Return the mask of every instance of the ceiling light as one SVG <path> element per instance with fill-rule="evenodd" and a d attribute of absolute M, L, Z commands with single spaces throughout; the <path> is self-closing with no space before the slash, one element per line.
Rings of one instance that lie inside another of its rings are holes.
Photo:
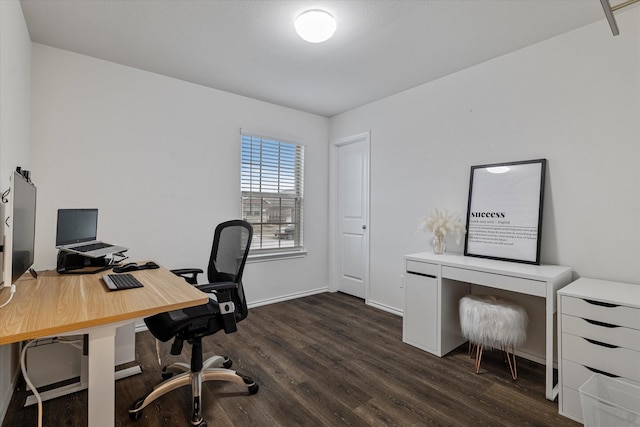
<path fill-rule="evenodd" d="M 310 10 L 301 14 L 295 21 L 295 29 L 302 39 L 308 42 L 315 43 L 323 42 L 332 37 L 336 29 L 336 22 L 332 15 L 325 11 L 321 10 Z"/>

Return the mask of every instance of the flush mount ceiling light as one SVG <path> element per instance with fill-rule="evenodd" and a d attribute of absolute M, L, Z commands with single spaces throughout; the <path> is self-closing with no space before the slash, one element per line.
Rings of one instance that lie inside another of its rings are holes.
<path fill-rule="evenodd" d="M 323 42 L 332 37 L 336 29 L 336 22 L 332 15 L 325 11 L 321 10 L 309 10 L 303 13 L 295 20 L 295 28 L 300 37 L 306 41 L 312 43 L 318 43 Z"/>

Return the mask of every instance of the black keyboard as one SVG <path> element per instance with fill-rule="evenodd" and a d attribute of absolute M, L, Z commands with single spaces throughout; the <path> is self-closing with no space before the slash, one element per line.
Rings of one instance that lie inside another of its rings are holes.
<path fill-rule="evenodd" d="M 143 284 L 138 281 L 132 274 L 106 274 L 102 277 L 109 290 L 119 290 L 136 288 L 143 287 Z"/>
<path fill-rule="evenodd" d="M 106 243 L 94 243 L 92 244 L 84 245 L 71 248 L 72 249 L 81 252 L 87 252 L 95 250 L 110 247 L 113 245 Z"/>

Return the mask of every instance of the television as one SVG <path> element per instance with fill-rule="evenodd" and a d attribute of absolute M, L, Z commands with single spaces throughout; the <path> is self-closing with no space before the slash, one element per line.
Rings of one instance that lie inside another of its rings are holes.
<path fill-rule="evenodd" d="M 3 254 L 4 276 L 4 286 L 9 287 L 17 281 L 32 265 L 34 261 L 35 238 L 36 201 L 37 191 L 36 186 L 20 172 L 15 171 L 12 175 L 8 197 L 8 208 L 5 214 L 5 230 Z"/>

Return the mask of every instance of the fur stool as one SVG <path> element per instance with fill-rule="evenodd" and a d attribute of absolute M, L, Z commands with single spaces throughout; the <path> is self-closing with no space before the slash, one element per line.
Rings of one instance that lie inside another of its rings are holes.
<path fill-rule="evenodd" d="M 515 347 L 520 345 L 526 341 L 526 331 L 528 320 L 526 310 L 510 301 L 491 296 L 467 295 L 460 300 L 459 305 L 460 321 L 463 336 L 470 341 L 470 354 L 474 346 L 476 353 L 476 373 L 479 372 L 483 348 L 494 348 L 505 351 L 513 379 L 517 380 L 517 372 L 515 354 Z"/>

